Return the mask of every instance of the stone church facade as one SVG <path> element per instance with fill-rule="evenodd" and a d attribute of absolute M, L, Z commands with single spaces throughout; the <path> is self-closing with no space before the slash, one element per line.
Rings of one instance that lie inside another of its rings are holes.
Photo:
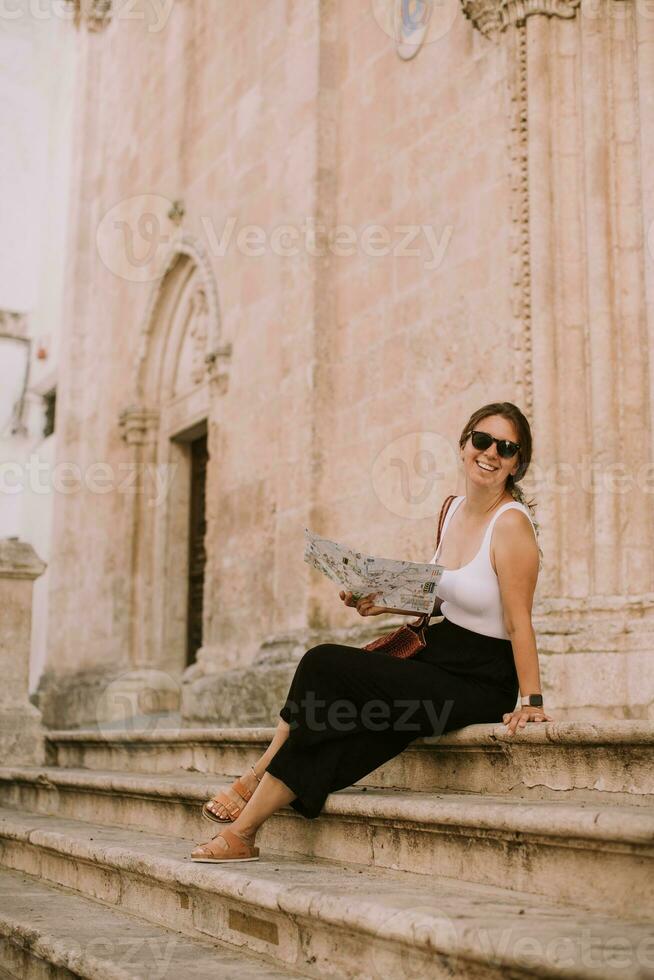
<path fill-rule="evenodd" d="M 58 728 L 119 719 L 122 704 L 137 692 L 143 712 L 180 711 L 184 725 L 273 724 L 299 655 L 327 638 L 360 644 L 393 619 L 362 620 L 338 601 L 337 590 L 302 561 L 304 527 L 377 554 L 429 561 L 440 501 L 463 487 L 457 467 L 457 438 L 471 411 L 490 401 L 514 400 L 531 420 L 536 453 L 523 489 L 536 499 L 544 559 L 534 611 L 546 704 L 557 719 L 651 718 L 654 705 L 651 654 L 654 637 L 653 405 L 654 263 L 654 20 L 644 4 L 625 0 L 467 0 L 430 5 L 341 0 L 176 0 L 168 6 L 104 3 L 79 10 L 80 71 L 77 88 L 75 203 L 70 223 L 65 321 L 58 394 L 58 462 L 71 468 L 70 484 L 56 495 L 50 582 L 48 658 L 37 696 L 46 724 Z"/>

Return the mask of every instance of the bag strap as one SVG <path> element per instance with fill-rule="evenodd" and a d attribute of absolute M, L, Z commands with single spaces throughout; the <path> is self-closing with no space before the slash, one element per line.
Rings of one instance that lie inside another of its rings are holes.
<path fill-rule="evenodd" d="M 456 497 L 456 495 L 451 495 L 446 498 L 443 504 L 440 512 L 438 524 L 436 544 L 436 550 L 439 548 L 440 541 L 444 522 L 452 502 Z M 413 628 L 417 628 L 421 634 L 424 642 L 424 634 L 422 631 L 429 622 L 432 614 L 422 614 L 416 622 L 408 625 Z"/>
<path fill-rule="evenodd" d="M 451 504 L 456 497 L 456 495 L 451 495 L 447 497 L 442 506 L 439 518 L 436 542 L 436 550 L 438 550 L 442 533 L 444 522 Z"/>

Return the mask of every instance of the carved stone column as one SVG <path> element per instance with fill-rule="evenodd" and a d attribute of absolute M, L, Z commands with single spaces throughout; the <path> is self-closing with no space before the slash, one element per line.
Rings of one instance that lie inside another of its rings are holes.
<path fill-rule="evenodd" d="M 2 677 L 0 688 L 0 761 L 3 765 L 22 764 L 38 764 L 43 761 L 44 745 L 40 712 L 28 701 L 28 687 L 33 583 L 45 570 L 46 564 L 39 559 L 31 545 L 14 538 L 0 539 L 0 673 Z"/>
<path fill-rule="evenodd" d="M 159 414 L 143 406 L 131 405 L 120 414 L 119 423 L 123 438 L 132 451 L 131 462 L 134 469 L 132 491 L 129 497 L 131 558 L 130 563 L 131 585 L 131 596 L 128 633 L 129 663 L 134 666 L 144 666 L 150 663 L 148 651 L 150 616 L 150 587 L 151 577 L 148 573 L 152 558 L 151 551 L 153 512 L 147 505 L 144 481 L 145 466 L 156 466 L 156 455 Z"/>
<path fill-rule="evenodd" d="M 524 401 L 531 418 L 535 445 L 534 467 L 525 484 L 538 497 L 545 561 L 535 609 L 543 678 L 549 703 L 559 718 L 646 717 L 654 710 L 654 687 L 647 661 L 654 633 L 654 553 L 652 501 L 652 428 L 653 272 L 646 239 L 649 224 L 643 217 L 654 205 L 654 186 L 650 177 L 654 155 L 651 110 L 653 43 L 651 23 L 638 17 L 635 5 L 606 0 L 599 3 L 574 0 L 462 0 L 465 13 L 485 36 L 506 48 L 509 92 L 517 306 L 523 340 L 519 347 L 527 383 Z"/>
<path fill-rule="evenodd" d="M 654 457 L 654 356 L 650 356 L 654 349 L 654 19 L 651 8 L 644 4 L 636 3 L 633 10 L 636 49 L 638 53 L 636 82 L 642 97 L 638 121 L 640 136 L 641 165 L 640 169 L 642 204 L 642 232 L 645 245 L 644 257 L 645 301 L 647 328 L 647 344 L 650 352 L 649 365 L 649 389 L 652 394 L 649 403 L 649 425 L 652 444 L 652 453 Z"/>

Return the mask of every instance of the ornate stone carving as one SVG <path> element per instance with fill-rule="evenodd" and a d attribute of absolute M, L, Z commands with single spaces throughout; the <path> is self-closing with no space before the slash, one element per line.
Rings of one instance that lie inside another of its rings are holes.
<path fill-rule="evenodd" d="M 229 375 L 228 366 L 232 356 L 232 343 L 227 343 L 220 346 L 215 350 L 208 354 L 205 359 L 209 378 L 216 393 L 222 395 L 227 394 Z"/>
<path fill-rule="evenodd" d="M 112 0 L 71 0 L 75 10 L 75 18 L 78 25 L 83 22 L 90 31 L 100 31 L 107 25 L 111 18 L 112 12 Z"/>
<path fill-rule="evenodd" d="M 214 367 L 220 355 L 224 356 L 226 348 L 231 354 L 231 344 L 210 352 L 208 348 L 209 334 L 209 312 L 206 295 L 203 285 L 193 289 L 179 314 L 185 323 L 183 339 L 175 370 L 174 389 L 174 396 L 185 395 L 207 380 L 215 377 Z"/>
<path fill-rule="evenodd" d="M 203 296 L 204 311 L 203 315 L 207 333 L 204 357 L 207 361 L 214 356 L 220 345 L 221 321 L 217 288 L 210 260 L 202 243 L 191 236 L 181 233 L 173 242 L 163 262 L 153 289 L 141 324 L 138 350 L 132 383 L 135 402 L 145 399 L 145 382 L 146 368 L 154 327 L 157 320 L 157 311 L 165 289 L 167 278 L 184 255 L 190 258 L 196 267 L 199 286 Z"/>
<path fill-rule="evenodd" d="M 0 539 L 0 576 L 4 579 L 21 579 L 34 580 L 44 573 L 47 567 L 46 563 L 39 558 L 31 545 L 15 537 Z"/>
<path fill-rule="evenodd" d="M 509 141 L 511 204 L 511 230 L 510 234 L 513 329 L 512 345 L 515 352 L 514 363 L 514 378 L 519 398 L 528 417 L 532 416 L 533 406 L 532 323 L 531 294 L 531 270 L 529 204 L 528 98 L 526 33 L 525 25 L 521 23 L 512 39 L 513 51 L 509 63 L 507 94 L 510 137 Z"/>
<path fill-rule="evenodd" d="M 179 200 L 175 200 L 172 204 L 167 216 L 172 222 L 178 226 L 181 224 L 185 214 L 185 207 L 183 201 Z"/>
<path fill-rule="evenodd" d="M 198 289 L 194 295 L 192 300 L 193 314 L 189 333 L 192 346 L 191 380 L 193 384 L 199 384 L 204 380 L 206 372 L 206 365 L 208 330 L 207 322 L 208 310 L 206 296 L 202 289 Z"/>
<path fill-rule="evenodd" d="M 28 327 L 26 314 L 0 309 L 0 334 L 17 338 L 22 340 L 28 338 Z"/>
<path fill-rule="evenodd" d="M 582 0 L 462 0 L 462 8 L 465 15 L 482 34 L 489 37 L 505 30 L 508 26 L 522 24 L 527 17 L 537 14 L 566 18 L 573 18 Z"/>
<path fill-rule="evenodd" d="M 122 411 L 119 417 L 119 424 L 123 440 L 129 445 L 144 445 L 155 441 L 159 422 L 159 412 L 148 410 L 141 406 L 131 405 Z"/>

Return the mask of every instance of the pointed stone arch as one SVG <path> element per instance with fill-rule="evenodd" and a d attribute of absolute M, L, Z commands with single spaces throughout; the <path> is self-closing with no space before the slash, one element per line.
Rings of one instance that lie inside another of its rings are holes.
<path fill-rule="evenodd" d="M 138 404 L 147 399 L 146 385 L 148 365 L 152 358 L 152 350 L 156 335 L 155 326 L 161 321 L 161 307 L 170 299 L 171 285 L 185 270 L 192 269 L 197 279 L 198 288 L 204 294 L 206 305 L 207 336 L 206 341 L 206 364 L 209 371 L 223 358 L 228 358 L 231 353 L 231 346 L 221 344 L 222 328 L 217 284 L 208 254 L 200 241 L 187 234 L 180 234 L 173 243 L 162 264 L 156 283 L 151 292 L 139 329 L 139 341 L 131 388 L 134 402 Z"/>

